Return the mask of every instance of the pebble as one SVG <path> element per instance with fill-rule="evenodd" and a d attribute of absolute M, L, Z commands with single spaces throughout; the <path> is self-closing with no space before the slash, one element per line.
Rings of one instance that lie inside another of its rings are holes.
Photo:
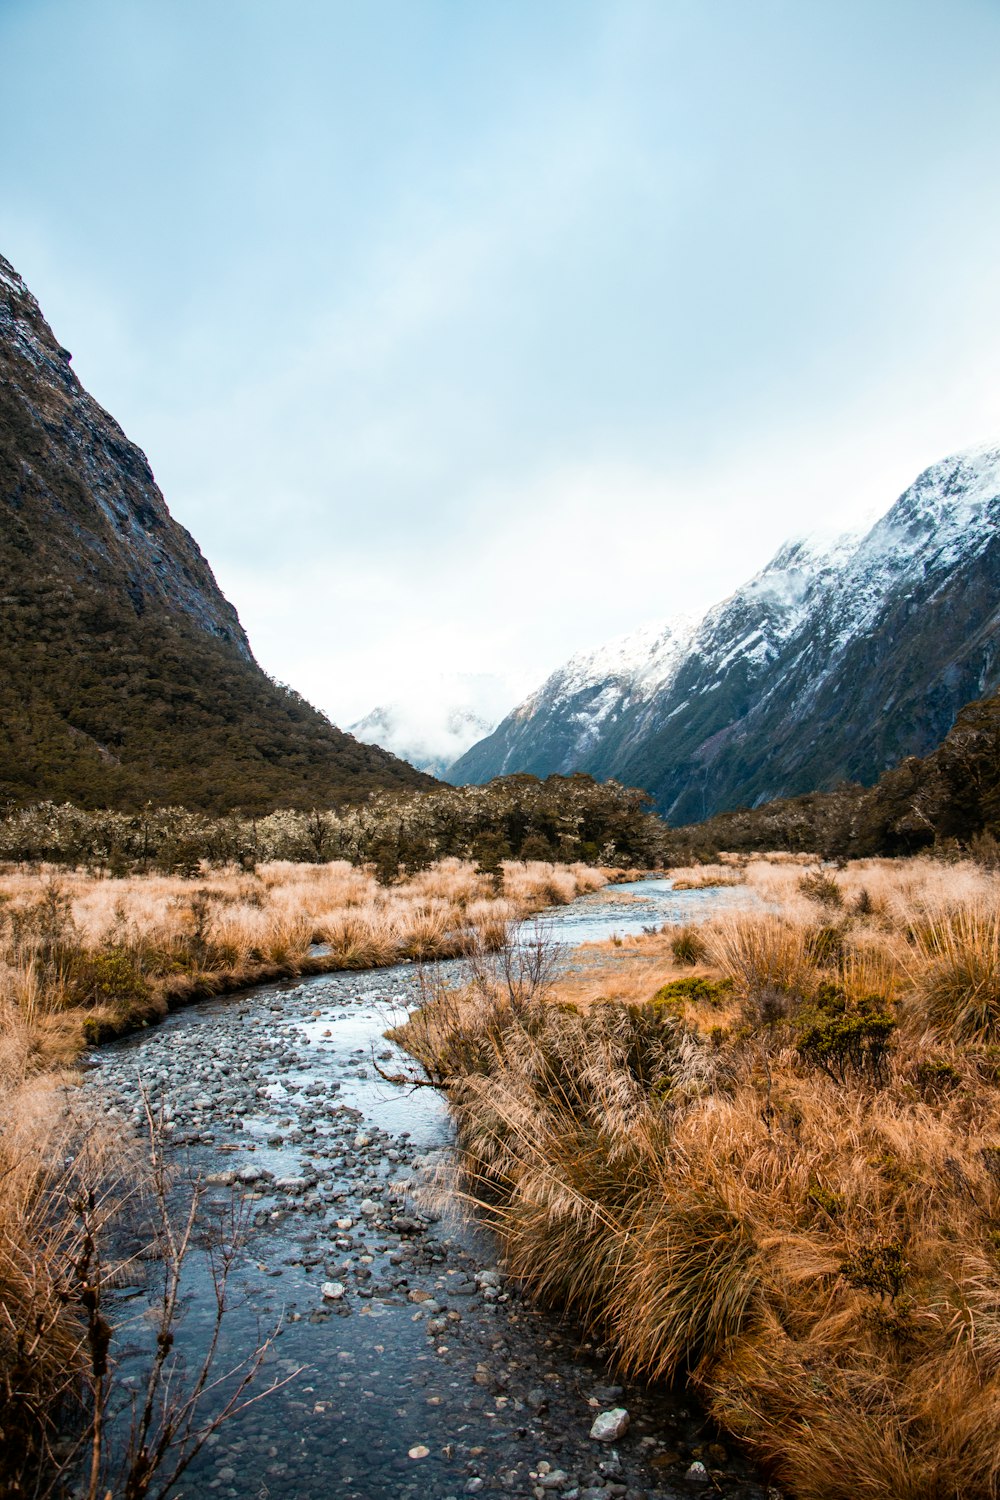
<path fill-rule="evenodd" d="M 617 1441 L 627 1432 L 630 1422 L 629 1412 L 623 1408 L 617 1407 L 608 1411 L 600 1413 L 595 1419 L 590 1430 L 590 1437 L 605 1444 Z"/>

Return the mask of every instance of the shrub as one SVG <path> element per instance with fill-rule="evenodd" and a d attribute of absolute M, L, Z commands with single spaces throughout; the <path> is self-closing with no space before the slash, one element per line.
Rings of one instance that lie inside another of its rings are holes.
<path fill-rule="evenodd" d="M 703 936 L 696 927 L 688 925 L 680 928 L 671 940 L 671 950 L 675 959 L 679 963 L 691 966 L 705 962 L 708 952 Z"/>
<path fill-rule="evenodd" d="M 655 1008 L 677 1013 L 683 1010 L 684 1004 L 688 1002 L 716 1005 L 731 995 L 733 987 L 731 980 L 725 979 L 716 982 L 697 975 L 668 982 L 658 989 L 650 1003 Z"/>
<path fill-rule="evenodd" d="M 841 1269 L 844 1276 L 855 1287 L 870 1291 L 877 1295 L 895 1300 L 902 1291 L 910 1268 L 901 1245 L 895 1241 L 861 1246 L 843 1262 Z"/>
<path fill-rule="evenodd" d="M 961 1081 L 961 1075 L 955 1067 L 943 1059 L 933 1058 L 920 1061 L 913 1069 L 913 1076 L 916 1087 L 928 1098 L 936 1098 L 956 1088 Z"/>
<path fill-rule="evenodd" d="M 819 870 L 809 872 L 801 877 L 798 883 L 799 890 L 809 899 L 825 907 L 840 909 L 843 905 L 843 893 L 836 878 Z"/>
<path fill-rule="evenodd" d="M 891 1038 L 897 1024 L 888 1014 L 877 1008 L 877 1002 L 863 1000 L 850 1007 L 841 989 L 831 985 L 822 985 L 813 1004 L 803 1009 L 796 1019 L 795 1042 L 800 1058 L 817 1067 L 843 1086 L 851 1074 L 878 1084 L 884 1082 Z"/>
<path fill-rule="evenodd" d="M 126 1007 L 148 998 L 149 986 L 130 951 L 121 947 L 111 947 L 92 952 L 81 950 L 74 954 L 70 968 L 69 991 L 73 1003 L 89 1007 L 107 1004 L 120 1007 Z"/>

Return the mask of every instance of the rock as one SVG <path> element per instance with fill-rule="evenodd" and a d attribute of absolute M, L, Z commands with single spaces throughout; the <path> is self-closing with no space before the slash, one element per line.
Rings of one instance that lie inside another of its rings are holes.
<path fill-rule="evenodd" d="M 299 1177 L 283 1177 L 275 1180 L 273 1185 L 276 1190 L 291 1194 L 297 1194 L 304 1193 L 309 1185 L 307 1179 Z"/>
<path fill-rule="evenodd" d="M 424 1227 L 420 1221 L 408 1215 L 397 1215 L 392 1218 L 391 1223 L 392 1228 L 400 1234 L 414 1234 L 420 1232 Z"/>
<path fill-rule="evenodd" d="M 544 1490 L 556 1490 L 564 1488 L 568 1481 L 568 1476 L 564 1470 L 557 1468 L 543 1474 L 539 1471 L 538 1486 Z"/>
<path fill-rule="evenodd" d="M 704 1464 L 698 1460 L 694 1460 L 685 1473 L 685 1479 L 689 1484 L 696 1485 L 707 1485 L 710 1481 L 708 1472 Z"/>
<path fill-rule="evenodd" d="M 598 1441 L 610 1443 L 618 1440 L 627 1432 L 629 1424 L 629 1413 L 623 1408 L 617 1407 L 599 1414 L 595 1419 L 591 1428 L 590 1437 Z"/>
<path fill-rule="evenodd" d="M 412 1447 L 408 1450 L 408 1456 L 412 1459 L 417 1460 L 422 1459 L 428 1456 L 430 1451 L 427 1445 L 419 1444 Z"/>
<path fill-rule="evenodd" d="M 249 1165 L 239 1170 L 238 1174 L 238 1180 L 243 1183 L 250 1184 L 258 1182 L 264 1175 L 261 1169 L 253 1165 Z"/>
<path fill-rule="evenodd" d="M 321 1291 L 323 1299 L 329 1301 L 338 1301 L 342 1300 L 345 1294 L 345 1288 L 342 1282 L 336 1281 L 329 1281 L 323 1283 Z"/>

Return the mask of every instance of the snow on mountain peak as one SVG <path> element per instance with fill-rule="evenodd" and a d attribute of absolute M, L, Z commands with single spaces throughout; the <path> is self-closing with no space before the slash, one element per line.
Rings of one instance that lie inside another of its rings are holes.
<path fill-rule="evenodd" d="M 678 614 L 665 620 L 649 622 L 636 630 L 617 636 L 592 652 L 575 655 L 558 674 L 562 693 L 580 692 L 593 685 L 613 681 L 637 696 L 646 696 L 666 683 L 688 649 L 697 621 L 696 617 Z"/>

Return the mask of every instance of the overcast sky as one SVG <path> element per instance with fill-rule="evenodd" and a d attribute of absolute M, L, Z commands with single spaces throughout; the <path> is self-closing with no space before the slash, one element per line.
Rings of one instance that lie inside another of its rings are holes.
<path fill-rule="evenodd" d="M 195 534 L 267 667 L 344 723 L 440 670 L 497 672 L 530 687 L 572 653 L 673 610 L 701 609 L 731 591 L 795 532 L 850 524 L 887 504 L 932 460 L 1000 435 L 1000 4 L 995 0 L 402 0 L 0 0 L 0 249 L 26 278 L 84 382 L 146 452 L 173 514 Z"/>

